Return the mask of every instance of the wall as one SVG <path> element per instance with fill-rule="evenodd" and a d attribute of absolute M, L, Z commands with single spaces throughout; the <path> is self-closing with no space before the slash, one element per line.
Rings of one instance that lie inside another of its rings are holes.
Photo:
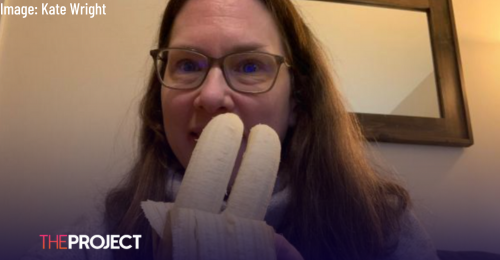
<path fill-rule="evenodd" d="M 39 235 L 46 234 L 72 222 L 80 215 L 94 209 L 93 200 L 99 200 L 106 192 L 128 169 L 134 158 L 135 133 L 137 118 L 137 106 L 152 64 L 148 51 L 153 49 L 159 21 L 166 2 L 162 0 L 146 1 L 124 0 L 101 0 L 97 3 L 106 5 L 106 15 L 96 17 L 67 15 L 63 16 L 30 16 L 26 18 L 15 16 L 2 16 L 3 33 L 0 37 L 0 217 L 0 259 L 14 259 L 31 245 L 41 242 Z M 41 9 L 41 2 L 36 0 L 6 0 L 5 5 L 34 5 Z M 69 6 L 70 1 L 51 1 L 42 2 Z M 13 255 L 2 256 L 6 252 Z"/>
<path fill-rule="evenodd" d="M 500 99 L 500 20 L 500 1 L 492 0 L 471 1 L 465 0 L 453 0 L 462 64 L 462 68 L 475 142 L 473 146 L 465 149 L 427 146 L 387 144 L 375 145 L 376 149 L 380 151 L 387 162 L 403 176 L 414 197 L 417 212 L 423 219 L 439 248 L 458 250 L 482 250 L 500 253 L 500 112 L 498 106 Z"/>
<path fill-rule="evenodd" d="M 0 251 L 3 259 L 13 259 L 26 250 L 29 245 L 40 241 L 38 235 L 47 233 L 74 220 L 77 216 L 93 209 L 93 204 L 126 170 L 134 157 L 134 147 L 137 103 L 151 66 L 147 51 L 153 47 L 158 20 L 165 1 L 106 0 L 98 2 L 107 4 L 108 15 L 92 18 L 72 16 L 2 17 L 0 41 L 0 169 Z M 399 172 L 415 199 L 415 208 L 440 248 L 459 250 L 484 250 L 500 253 L 500 204 L 496 201 L 500 196 L 500 114 L 496 108 L 500 95 L 500 77 L 497 72 L 500 67 L 500 2 L 493 0 L 454 0 L 464 75 L 475 139 L 475 145 L 467 149 L 410 145 L 383 144 L 375 145 L 390 166 Z M 5 4 L 35 5 L 40 2 L 32 0 L 7 0 Z M 68 4 L 63 1 L 45 1 L 51 3 Z"/>
<path fill-rule="evenodd" d="M 5 0 L 0 0 L 0 4 L 2 4 L 4 1 Z M 0 15 L 0 22 L 1 24 L 2 16 L 2 15 Z"/>

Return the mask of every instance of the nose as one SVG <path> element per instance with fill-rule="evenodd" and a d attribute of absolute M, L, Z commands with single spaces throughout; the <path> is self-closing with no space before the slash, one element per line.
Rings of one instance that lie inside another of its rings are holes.
<path fill-rule="evenodd" d="M 208 114 L 216 114 L 228 112 L 233 110 L 234 104 L 232 97 L 232 91 L 228 85 L 225 79 L 222 71 L 220 67 L 216 66 L 211 68 L 208 73 L 204 81 L 200 87 L 199 92 L 197 96 L 194 101 L 194 105 L 196 108 L 205 110 Z"/>

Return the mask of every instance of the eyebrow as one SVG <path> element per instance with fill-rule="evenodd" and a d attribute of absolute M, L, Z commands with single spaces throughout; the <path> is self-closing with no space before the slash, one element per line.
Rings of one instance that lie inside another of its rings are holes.
<path fill-rule="evenodd" d="M 231 47 L 228 52 L 224 53 L 225 54 L 241 52 L 254 51 L 265 50 L 263 49 L 267 46 L 265 45 L 254 43 L 244 43 L 246 44 L 241 44 Z M 195 50 L 203 54 L 207 55 L 207 49 L 196 47 L 192 45 L 188 45 L 180 44 L 182 45 L 167 46 L 170 48 L 182 48 Z"/>
<path fill-rule="evenodd" d="M 244 44 L 240 45 L 237 45 L 230 49 L 230 52 L 239 52 L 252 51 L 261 50 L 265 48 L 267 46 L 260 44 Z"/>

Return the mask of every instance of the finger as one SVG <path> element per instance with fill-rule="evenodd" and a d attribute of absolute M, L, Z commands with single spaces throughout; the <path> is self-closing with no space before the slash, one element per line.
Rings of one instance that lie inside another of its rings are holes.
<path fill-rule="evenodd" d="M 229 113 L 218 116 L 212 119 L 203 131 L 192 154 L 175 201 L 175 207 L 196 209 L 214 213 L 219 213 L 226 190 L 240 146 L 243 133 L 243 124 L 237 115 Z"/>
<path fill-rule="evenodd" d="M 281 147 L 279 138 L 277 134 L 273 129 L 266 125 L 256 125 L 251 130 L 249 135 L 247 147 L 230 196 L 228 202 L 227 209 L 223 212 L 232 214 L 239 217 L 262 221 L 265 216 L 275 183 L 280 160 Z"/>
<path fill-rule="evenodd" d="M 277 257 L 277 260 L 303 260 L 303 258 L 298 250 L 281 235 L 279 234 L 275 234 L 275 245 Z"/>

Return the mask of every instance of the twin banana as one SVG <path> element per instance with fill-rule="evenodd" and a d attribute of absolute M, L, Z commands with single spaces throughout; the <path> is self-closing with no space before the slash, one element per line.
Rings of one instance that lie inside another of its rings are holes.
<path fill-rule="evenodd" d="M 225 210 L 221 212 L 221 207 L 240 147 L 244 128 L 243 124 L 237 115 L 228 113 L 213 118 L 203 131 L 193 152 L 174 203 L 146 201 L 141 205 L 149 222 L 160 238 L 155 245 L 155 259 L 192 260 L 225 260 L 276 259 L 274 240 L 274 230 L 263 221 L 271 198 L 279 165 L 281 148 L 279 137 L 273 129 L 265 125 L 257 125 L 252 128 L 249 135 L 246 149 Z"/>

